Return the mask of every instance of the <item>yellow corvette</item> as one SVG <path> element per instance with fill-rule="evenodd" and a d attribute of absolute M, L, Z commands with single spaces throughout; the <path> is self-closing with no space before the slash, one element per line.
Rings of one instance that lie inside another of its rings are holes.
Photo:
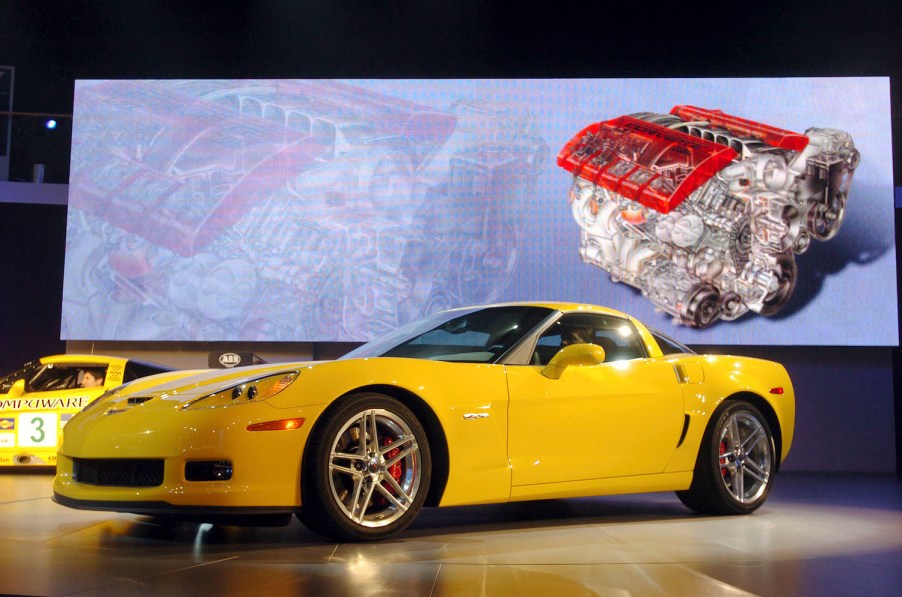
<path fill-rule="evenodd" d="M 72 416 L 107 390 L 139 377 L 171 370 L 165 367 L 114 357 L 94 355 L 57 355 L 45 357 L 25 365 L 20 369 L 0 379 L 0 467 L 15 466 L 52 466 L 56 464 L 58 436 L 63 427 Z"/>
<path fill-rule="evenodd" d="M 407 325 L 334 361 L 261 365 L 221 371 L 178 372 L 141 379 L 106 393 L 69 421 L 61 446 L 53 499 L 66 506 L 200 520 L 239 515 L 297 516 L 315 532 L 341 540 L 376 540 L 392 535 L 409 525 L 422 506 L 444 506 L 671 490 L 690 508 L 706 513 L 741 514 L 755 511 L 767 498 L 776 472 L 791 447 L 794 422 L 794 392 L 782 365 L 752 358 L 697 355 L 620 312 L 592 305 L 561 303 L 512 303 L 444 311 Z"/>

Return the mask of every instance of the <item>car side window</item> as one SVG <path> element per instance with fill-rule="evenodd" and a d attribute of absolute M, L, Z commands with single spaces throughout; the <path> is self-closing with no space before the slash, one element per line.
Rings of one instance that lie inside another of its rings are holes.
<path fill-rule="evenodd" d="M 635 328 L 627 319 L 597 314 L 577 313 L 579 314 L 566 314 L 553 323 L 538 339 L 532 361 L 534 365 L 546 365 L 559 350 L 570 344 L 589 343 L 601 346 L 605 351 L 605 362 L 609 362 L 646 357 L 646 352 Z"/>
<path fill-rule="evenodd" d="M 95 378 L 103 379 L 106 369 L 106 365 L 63 365 L 49 364 L 42 367 L 32 375 L 26 378 L 26 392 L 43 392 L 76 389 L 84 387 L 91 387 L 91 384 L 86 384 L 84 378 L 86 373 L 90 373 Z"/>
<path fill-rule="evenodd" d="M 34 376 L 27 383 L 27 391 L 32 392 L 41 392 L 77 388 L 79 372 L 78 369 L 50 364 L 45 366 Z"/>
<path fill-rule="evenodd" d="M 692 350 L 679 342 L 671 338 L 656 330 L 650 329 L 650 332 L 664 355 L 683 354 L 696 354 Z"/>

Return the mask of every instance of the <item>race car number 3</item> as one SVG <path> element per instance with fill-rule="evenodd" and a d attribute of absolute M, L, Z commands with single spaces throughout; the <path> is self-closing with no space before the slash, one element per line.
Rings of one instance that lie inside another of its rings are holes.
<path fill-rule="evenodd" d="M 17 433 L 18 446 L 41 447 L 54 447 L 57 443 L 58 417 L 57 413 L 23 413 L 18 416 Z"/>

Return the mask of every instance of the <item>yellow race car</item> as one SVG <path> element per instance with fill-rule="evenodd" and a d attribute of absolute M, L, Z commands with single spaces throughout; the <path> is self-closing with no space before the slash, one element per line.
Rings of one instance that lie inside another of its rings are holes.
<path fill-rule="evenodd" d="M 671 490 L 690 508 L 705 513 L 740 514 L 753 512 L 766 500 L 778 468 L 790 449 L 794 423 L 794 392 L 782 365 L 752 358 L 698 355 L 620 312 L 590 305 L 563 303 L 512 303 L 443 311 L 404 326 L 333 361 L 274 364 L 213 371 L 176 372 L 137 380 L 104 394 L 70 421 L 61 445 L 54 490 L 54 501 L 70 507 L 202 520 L 239 515 L 271 515 L 286 520 L 294 513 L 315 532 L 341 540 L 373 540 L 388 537 L 408 526 L 423 506 L 444 506 Z"/>
<path fill-rule="evenodd" d="M 64 425 L 81 409 L 109 389 L 140 377 L 172 370 L 166 367 L 115 357 L 92 355 L 57 355 L 47 357 L 28 363 L 18 370 L 0 379 L 0 467 L 17 466 L 52 466 L 56 464 L 58 438 Z"/>

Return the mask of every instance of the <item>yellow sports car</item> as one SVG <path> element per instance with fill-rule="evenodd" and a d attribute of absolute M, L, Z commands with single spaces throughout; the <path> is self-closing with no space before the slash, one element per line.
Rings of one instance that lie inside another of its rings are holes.
<path fill-rule="evenodd" d="M 107 390 L 137 378 L 170 370 L 165 367 L 114 357 L 94 355 L 56 355 L 39 359 L 0 379 L 0 467 L 15 466 L 52 466 L 56 464 L 58 436 L 63 427 L 72 416 Z"/>
<path fill-rule="evenodd" d="M 53 499 L 66 506 L 199 520 L 238 515 L 297 516 L 315 532 L 341 540 L 376 540 L 404 529 L 423 507 L 673 490 L 688 507 L 706 513 L 743 514 L 756 510 L 768 496 L 776 472 L 791 447 L 794 421 L 794 395 L 790 379 L 781 364 L 749 358 L 698 355 L 620 312 L 590 305 L 563 303 L 513 303 L 444 311 L 409 324 L 334 361 L 274 364 L 213 371 L 176 372 L 138 380 L 107 393 L 70 420 L 61 446 Z"/>

